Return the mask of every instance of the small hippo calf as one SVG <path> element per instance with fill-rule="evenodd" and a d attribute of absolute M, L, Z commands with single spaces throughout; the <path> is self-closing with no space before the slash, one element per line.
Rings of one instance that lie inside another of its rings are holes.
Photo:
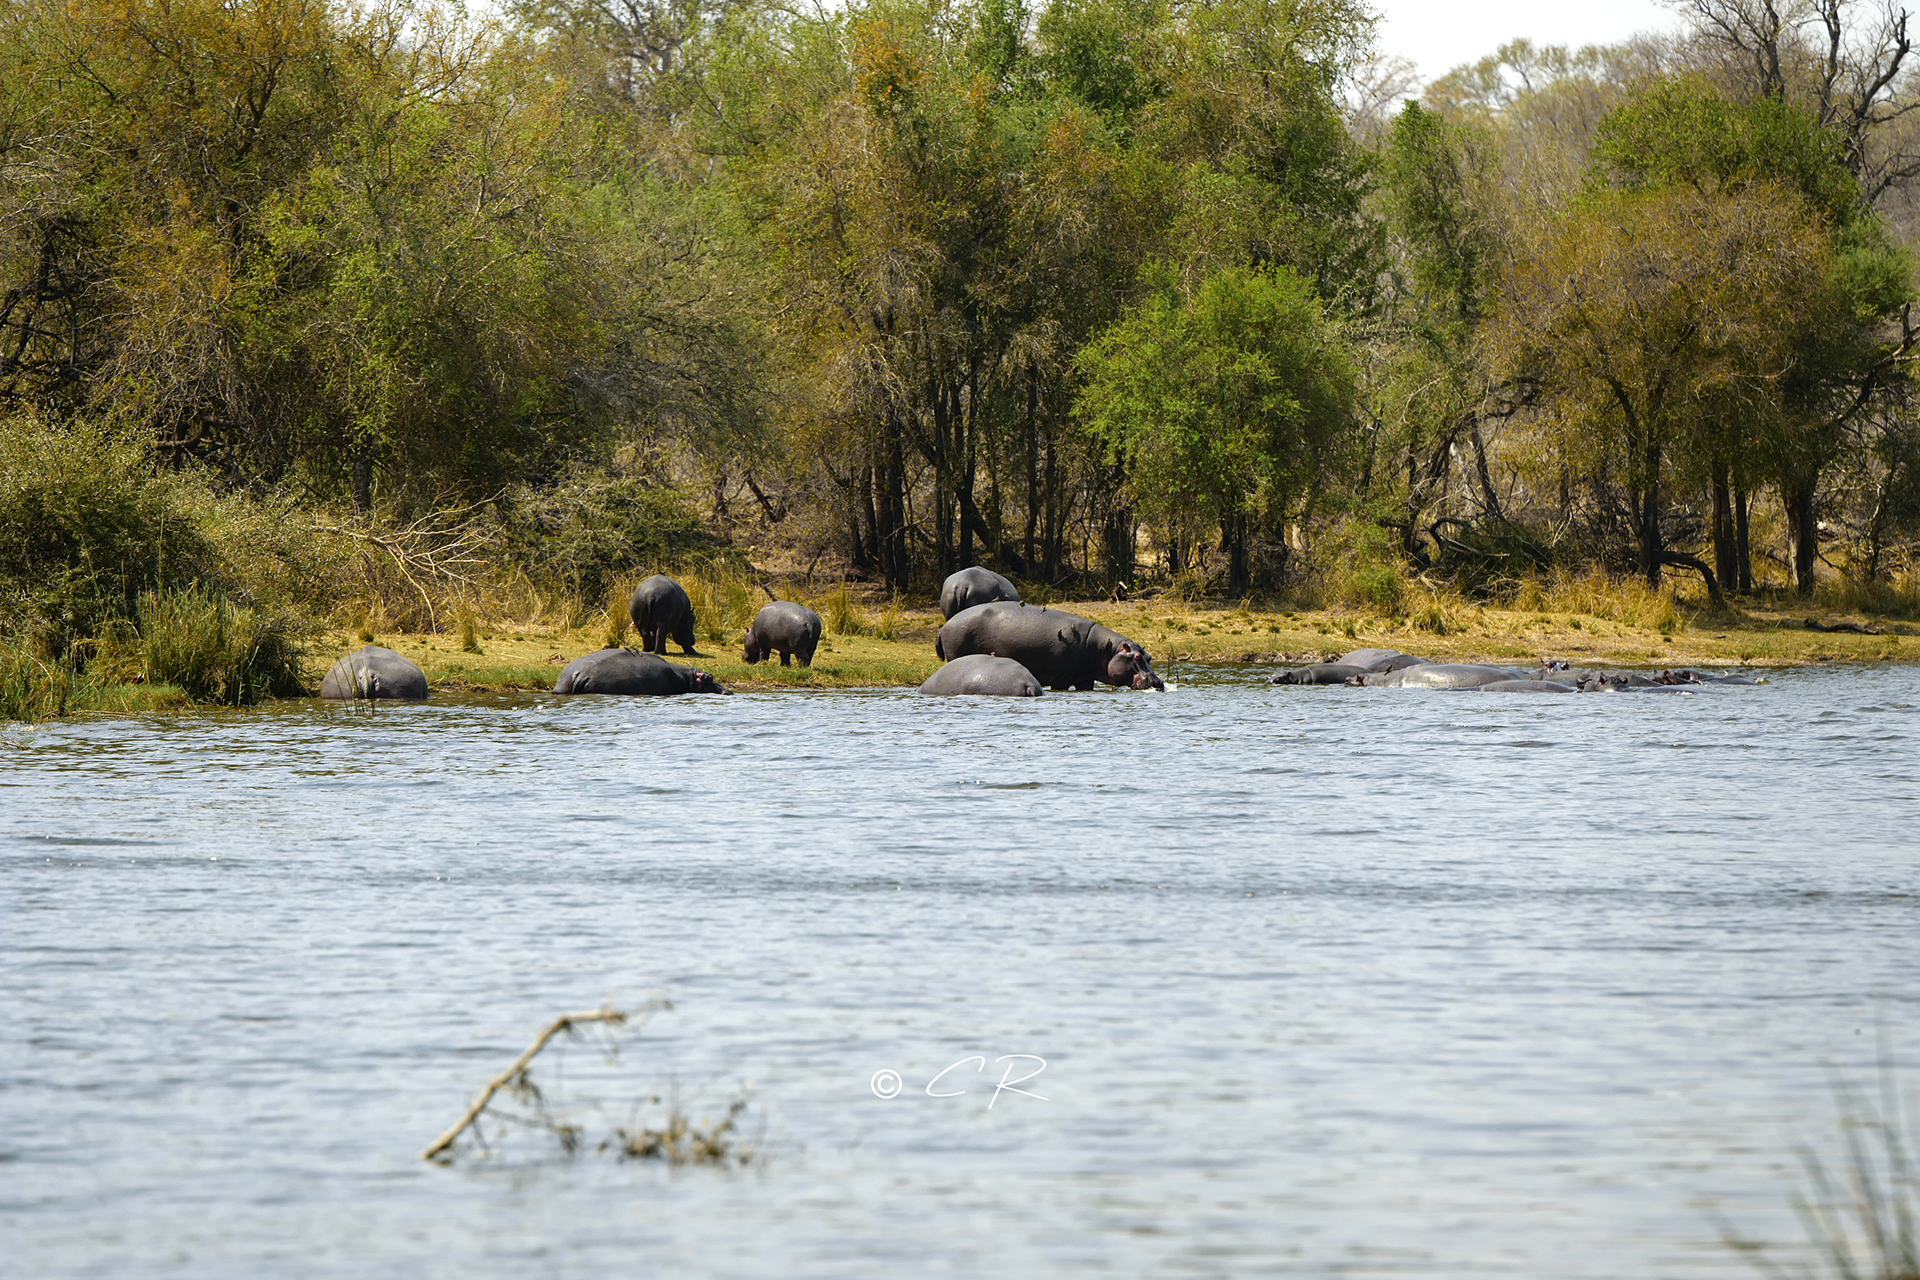
<path fill-rule="evenodd" d="M 802 666 L 810 667 L 822 634 L 822 619 L 816 611 L 801 604 L 785 601 L 773 601 L 759 610 L 744 639 L 744 661 L 754 665 L 778 651 L 782 666 L 791 666 L 791 657 L 798 656 Z"/>

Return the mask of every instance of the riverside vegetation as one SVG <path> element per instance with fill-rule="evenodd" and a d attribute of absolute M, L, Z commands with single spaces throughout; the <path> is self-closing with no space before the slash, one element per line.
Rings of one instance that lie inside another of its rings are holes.
<path fill-rule="evenodd" d="M 1565 656 L 1653 664 L 1901 658 L 1920 605 L 1920 432 L 1909 381 L 1920 125 L 1904 11 L 1840 0 L 1692 0 L 1678 34 L 1579 51 L 1514 42 L 1416 92 L 1358 0 L 868 0 L 835 8 L 520 0 L 482 19 L 420 1 L 22 0 L 0 17 L 0 717 L 249 702 L 302 690 L 337 652 L 376 634 L 454 687 L 548 687 L 557 658 L 623 638 L 622 591 L 656 568 L 692 589 L 706 651 L 725 654 L 771 586 L 822 611 L 830 645 L 811 670 L 708 663 L 735 684 L 917 684 L 931 668 L 932 597 L 945 573 L 977 561 L 1134 634 L 1162 656 L 1245 661 L 1397 638 L 1436 656 Z"/>

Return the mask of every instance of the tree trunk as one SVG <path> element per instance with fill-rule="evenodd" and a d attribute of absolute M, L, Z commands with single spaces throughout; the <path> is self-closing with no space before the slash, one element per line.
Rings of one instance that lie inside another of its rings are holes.
<path fill-rule="evenodd" d="M 1814 486 L 1810 483 L 1800 483 L 1782 491 L 1782 498 L 1785 509 L 1796 593 L 1803 598 L 1813 593 L 1815 570 L 1818 553 L 1818 532 L 1814 514 Z"/>
<path fill-rule="evenodd" d="M 356 511 L 364 515 L 371 510 L 372 498 L 373 466 L 371 456 L 363 451 L 356 450 L 352 459 L 351 481 L 352 497 Z"/>
<path fill-rule="evenodd" d="M 1726 466 L 1715 466 L 1711 482 L 1713 510 L 1711 531 L 1715 571 L 1719 583 L 1734 587 L 1738 582 L 1737 545 L 1730 481 Z"/>
<path fill-rule="evenodd" d="M 1221 549 L 1229 556 L 1228 595 L 1243 598 L 1250 589 L 1251 575 L 1246 536 L 1246 520 L 1242 514 L 1223 518 Z"/>
<path fill-rule="evenodd" d="M 1733 510 L 1736 551 L 1737 589 L 1743 592 L 1752 592 L 1754 588 L 1749 531 L 1751 492 L 1743 486 L 1736 489 L 1734 496 Z"/>
<path fill-rule="evenodd" d="M 1660 584 L 1664 549 L 1662 540 L 1660 480 L 1661 450 L 1658 444 L 1649 443 L 1644 446 L 1643 475 L 1638 488 L 1636 510 L 1640 548 L 1641 570 L 1649 585 L 1657 588 Z"/>

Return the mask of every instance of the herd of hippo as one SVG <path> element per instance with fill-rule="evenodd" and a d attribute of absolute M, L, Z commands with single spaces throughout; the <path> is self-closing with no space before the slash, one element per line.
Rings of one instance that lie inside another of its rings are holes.
<path fill-rule="evenodd" d="M 976 566 L 953 574 L 944 583 L 940 603 L 945 620 L 934 645 L 944 665 L 918 689 L 928 695 L 1041 696 L 1045 690 L 1090 689 L 1101 683 L 1140 690 L 1166 689 L 1143 646 L 1090 619 L 1060 610 L 1024 604 L 1009 579 Z M 1336 661 L 1280 672 L 1274 684 L 1416 687 L 1491 692 L 1564 693 L 1668 688 L 1691 684 L 1753 684 L 1754 680 L 1681 669 L 1648 674 L 1620 670 L 1576 669 L 1555 661 L 1530 671 L 1490 665 L 1434 662 L 1391 649 L 1357 649 Z M 685 655 L 697 656 L 693 607 L 685 590 L 669 576 L 653 575 L 636 588 L 628 609 L 643 647 L 604 649 L 569 662 L 553 686 L 556 694 L 664 695 L 729 692 L 710 673 L 666 660 L 666 640 L 673 639 Z M 429 688 L 423 669 L 397 652 L 371 644 L 338 660 L 322 681 L 322 699 L 425 699 Z M 775 600 L 760 610 L 744 636 L 744 661 L 755 664 L 779 653 L 781 664 L 810 666 L 823 632 L 819 613 L 796 602 Z"/>

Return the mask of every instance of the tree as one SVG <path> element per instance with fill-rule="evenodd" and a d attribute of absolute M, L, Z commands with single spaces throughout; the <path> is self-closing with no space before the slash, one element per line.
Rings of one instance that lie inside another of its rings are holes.
<path fill-rule="evenodd" d="M 1538 379 L 1547 420 L 1567 452 L 1616 463 L 1630 495 L 1628 521 L 1638 544 L 1638 570 L 1654 585 L 1675 556 L 1662 535 L 1666 490 L 1677 458 L 1698 447 L 1702 422 L 1729 401 L 1753 407 L 1781 404 L 1804 323 L 1832 314 L 1830 246 L 1815 215 L 1797 192 L 1759 181 L 1737 191 L 1708 193 L 1681 186 L 1642 192 L 1602 190 L 1591 194 L 1553 228 L 1541 248 L 1516 264 L 1492 338 L 1497 366 L 1507 374 Z"/>
<path fill-rule="evenodd" d="M 1130 492 L 1142 510 L 1169 523 L 1196 512 L 1216 523 L 1229 561 L 1229 592 L 1244 594 L 1252 584 L 1250 545 L 1255 536 L 1277 537 L 1289 517 L 1300 515 L 1304 498 L 1330 477 L 1350 441 L 1354 379 L 1347 354 L 1307 281 L 1285 266 L 1268 270 L 1239 267 L 1220 271 L 1186 299 L 1167 283 L 1082 351 L 1079 363 L 1086 380 L 1075 406 L 1087 425 L 1128 468 Z"/>

